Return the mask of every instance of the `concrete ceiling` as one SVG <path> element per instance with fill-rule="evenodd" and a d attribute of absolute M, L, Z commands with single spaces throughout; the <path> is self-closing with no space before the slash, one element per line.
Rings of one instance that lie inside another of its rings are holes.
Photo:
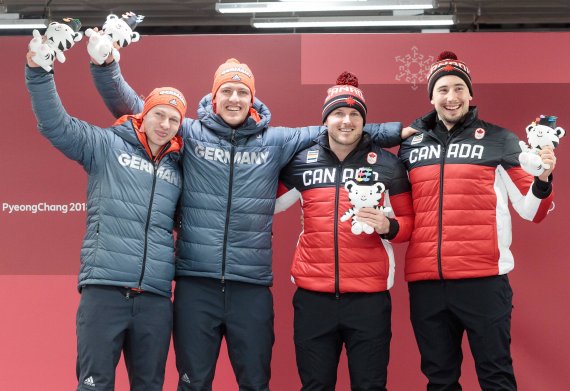
<path fill-rule="evenodd" d="M 216 12 L 215 4 L 219 2 L 243 2 L 243 0 L 165 0 L 161 1 L 135 0 L 96 1 L 88 0 L 0 0 L 0 8 L 4 5 L 9 13 L 19 13 L 22 18 L 48 18 L 56 20 L 66 17 L 79 18 L 85 27 L 100 26 L 108 13 L 122 14 L 127 11 L 133 11 L 146 16 L 145 21 L 136 29 L 142 34 L 217 34 L 250 33 L 284 33 L 331 32 L 331 30 L 315 29 L 303 29 L 257 30 L 249 25 L 253 14 L 241 15 L 221 14 Z M 454 14 L 458 23 L 449 30 L 462 32 L 467 31 L 570 31 L 570 0 L 439 0 L 437 8 L 425 14 Z M 346 28 L 334 30 L 334 32 L 412 32 L 420 30 L 407 28 Z M 377 11 L 366 13 L 326 13 L 326 16 L 351 15 L 385 15 Z M 29 34 L 29 31 L 0 31 L 0 35 Z M 259 17 L 295 16 L 291 14 L 258 14 Z M 325 13 L 296 14 L 296 16 L 324 16 Z"/>

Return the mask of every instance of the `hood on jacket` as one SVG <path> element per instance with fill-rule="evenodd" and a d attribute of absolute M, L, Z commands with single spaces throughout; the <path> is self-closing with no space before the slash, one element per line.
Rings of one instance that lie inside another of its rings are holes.
<path fill-rule="evenodd" d="M 197 111 L 197 118 L 206 126 L 219 136 L 228 138 L 231 137 L 232 131 L 232 127 L 225 123 L 222 118 L 213 111 L 212 100 L 211 94 L 207 94 L 200 102 Z M 263 104 L 258 98 L 255 98 L 253 107 L 260 117 L 259 121 L 256 121 L 251 115 L 246 118 L 245 122 L 236 129 L 236 138 L 247 137 L 259 133 L 268 127 L 271 118 L 271 114 L 268 107 Z"/>

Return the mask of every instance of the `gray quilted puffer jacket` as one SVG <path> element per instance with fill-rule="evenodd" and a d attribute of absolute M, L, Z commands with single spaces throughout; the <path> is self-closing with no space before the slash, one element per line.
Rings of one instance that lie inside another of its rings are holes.
<path fill-rule="evenodd" d="M 56 90 L 52 75 L 39 68 L 26 68 L 26 81 L 40 132 L 58 149 L 69 158 L 78 162 L 88 174 L 87 205 L 87 225 L 81 252 L 81 266 L 79 276 L 79 287 L 89 284 L 107 285 L 136 288 L 170 297 L 174 270 L 174 260 L 173 219 L 182 187 L 179 163 L 179 151 L 168 152 L 157 164 L 151 161 L 137 137 L 130 121 L 108 128 L 100 128 L 69 116 L 63 107 Z"/>

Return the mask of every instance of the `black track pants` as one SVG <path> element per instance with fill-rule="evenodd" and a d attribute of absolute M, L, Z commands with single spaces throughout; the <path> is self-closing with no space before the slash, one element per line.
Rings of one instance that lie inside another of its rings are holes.
<path fill-rule="evenodd" d="M 172 303 L 170 298 L 146 292 L 137 294 L 124 288 L 98 285 L 89 285 L 83 287 L 76 320 L 77 332 L 77 374 L 79 391 L 110 391 L 114 389 L 116 367 L 123 352 L 132 391 L 161 391 L 163 386 L 166 362 L 170 345 L 172 325 Z"/>
<path fill-rule="evenodd" d="M 345 293 L 336 298 L 335 294 L 310 291 L 298 288 L 294 296 L 293 303 L 295 311 L 294 316 L 294 336 L 298 369 L 302 384 L 302 391 L 334 391 L 337 378 L 337 369 L 343 343 L 346 347 L 351 385 L 352 391 L 386 391 L 387 369 L 389 358 L 389 348 L 391 337 L 391 299 L 388 291 L 375 293 Z"/>
<path fill-rule="evenodd" d="M 239 387 L 239 391 L 269 391 L 271 353 L 274 340 L 274 318 L 272 294 L 269 287 L 241 282 L 228 281 L 222 286 L 220 280 L 206 278 L 184 277 L 178 279 L 175 287 L 174 310 L 174 341 L 179 378 L 178 391 L 208 391 L 212 389 L 212 383 L 221 344 L 222 337 L 226 338 L 229 356 Z"/>
<path fill-rule="evenodd" d="M 512 391 L 517 390 L 510 351 L 510 335 L 512 304 L 512 292 L 507 275 L 490 277 L 455 280 L 422 281 L 409 283 L 411 319 L 421 356 L 421 369 L 428 379 L 427 391 L 457 391 L 462 389 L 459 383 L 461 367 L 463 356 L 461 346 L 464 330 L 466 332 L 475 363 L 479 383 L 483 391 Z"/>

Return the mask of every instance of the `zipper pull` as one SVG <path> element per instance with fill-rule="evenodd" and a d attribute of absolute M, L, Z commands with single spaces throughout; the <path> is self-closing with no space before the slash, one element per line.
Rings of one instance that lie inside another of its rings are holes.
<path fill-rule="evenodd" d="M 221 292 L 224 293 L 225 291 L 225 277 L 222 277 L 221 282 Z"/>

